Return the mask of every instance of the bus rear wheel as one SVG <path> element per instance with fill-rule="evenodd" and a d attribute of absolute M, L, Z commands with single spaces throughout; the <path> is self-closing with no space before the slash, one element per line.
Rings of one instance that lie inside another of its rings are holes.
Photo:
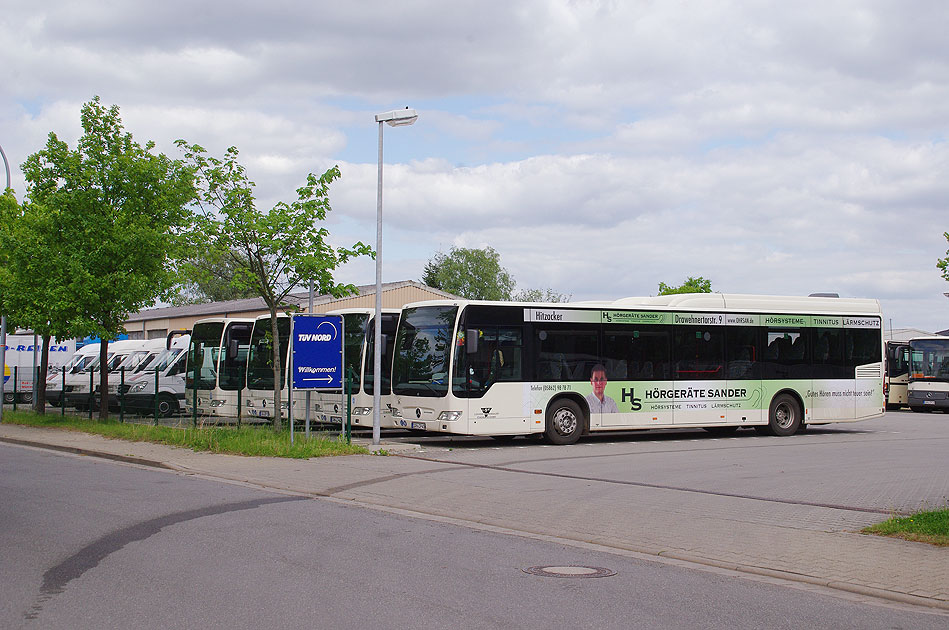
<path fill-rule="evenodd" d="M 578 441 L 584 427 L 584 416 L 579 406 L 574 402 L 568 399 L 560 399 L 549 406 L 547 411 L 546 436 L 551 443 L 561 445 L 572 444 Z"/>
<path fill-rule="evenodd" d="M 795 398 L 787 394 L 780 394 L 773 399 L 769 409 L 769 421 L 768 425 L 756 428 L 769 435 L 780 436 L 789 436 L 798 432 L 802 426 L 803 415 L 800 406 Z"/>

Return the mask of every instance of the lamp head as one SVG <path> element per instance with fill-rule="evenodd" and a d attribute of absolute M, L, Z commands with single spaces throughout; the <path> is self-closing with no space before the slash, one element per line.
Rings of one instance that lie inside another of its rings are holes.
<path fill-rule="evenodd" d="M 418 118 L 417 112 L 413 109 L 407 107 L 404 109 L 391 111 L 378 114 L 375 116 L 375 120 L 378 124 L 384 122 L 391 126 L 404 126 L 413 124 Z"/>

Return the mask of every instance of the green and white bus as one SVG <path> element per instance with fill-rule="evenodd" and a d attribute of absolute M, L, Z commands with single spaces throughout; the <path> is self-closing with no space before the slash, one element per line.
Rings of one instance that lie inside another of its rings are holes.
<path fill-rule="evenodd" d="M 613 430 L 701 427 L 715 433 L 728 433 L 746 425 L 772 435 L 792 435 L 808 424 L 855 421 L 880 416 L 884 410 L 884 357 L 881 308 L 877 300 L 714 294 L 684 294 L 596 303 L 553 304 L 452 301 L 419 302 L 404 306 L 397 333 L 393 370 L 393 403 L 396 415 L 410 429 L 466 435 L 503 436 L 543 434 L 554 444 L 570 444 L 586 433 Z"/>
<path fill-rule="evenodd" d="M 346 308 L 327 312 L 327 315 L 338 315 L 344 318 L 346 374 L 352 375 L 352 425 L 359 428 L 373 428 L 374 350 L 375 312 L 373 308 Z M 382 366 L 380 428 L 396 427 L 391 414 L 391 373 L 393 342 L 400 313 L 399 309 L 385 308 L 382 312 Z M 342 422 L 347 410 L 347 401 L 340 390 L 316 391 L 311 395 L 316 416 L 320 422 L 335 424 Z"/>
<path fill-rule="evenodd" d="M 909 341 L 910 351 L 910 371 L 907 389 L 907 404 L 915 412 L 926 412 L 938 409 L 949 412 L 949 337 L 941 336 L 916 337 Z"/>

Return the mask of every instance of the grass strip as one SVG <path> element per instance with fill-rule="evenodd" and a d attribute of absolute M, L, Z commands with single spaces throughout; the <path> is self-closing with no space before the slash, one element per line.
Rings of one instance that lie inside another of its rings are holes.
<path fill-rule="evenodd" d="M 908 516 L 891 518 L 886 521 L 873 525 L 862 530 L 865 533 L 901 538 L 906 540 L 926 543 L 939 546 L 949 546 L 949 507 L 937 510 L 924 511 Z"/>
<path fill-rule="evenodd" d="M 116 420 L 103 421 L 84 417 L 54 414 L 41 415 L 31 412 L 3 411 L 3 423 L 71 430 L 131 441 L 156 443 L 182 447 L 198 451 L 227 454 L 305 459 L 316 457 L 357 454 L 368 454 L 368 450 L 358 445 L 348 444 L 336 435 L 312 434 L 309 439 L 298 433 L 291 446 L 289 431 L 275 432 L 270 427 L 242 426 L 209 426 L 194 428 L 181 428 L 129 423 L 121 423 Z"/>

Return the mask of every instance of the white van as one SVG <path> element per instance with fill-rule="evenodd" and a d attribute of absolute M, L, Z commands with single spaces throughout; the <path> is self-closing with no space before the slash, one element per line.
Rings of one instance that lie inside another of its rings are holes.
<path fill-rule="evenodd" d="M 67 373 L 64 390 L 65 404 L 82 410 L 87 409 L 91 403 L 95 407 L 99 402 L 94 394 L 100 379 L 100 358 L 98 354 L 81 372 Z M 110 374 L 110 379 L 114 377 L 113 371 L 132 354 L 144 350 L 147 342 L 143 340 L 123 340 L 108 343 L 106 369 Z M 99 349 L 98 343 L 95 349 Z"/>
<path fill-rule="evenodd" d="M 47 377 L 46 392 L 46 399 L 52 406 L 59 406 L 63 403 L 64 389 L 63 385 L 64 373 L 68 383 L 70 375 L 74 375 L 83 371 L 94 361 L 98 358 L 100 350 L 100 343 L 93 343 L 80 346 L 65 365 L 53 371 L 52 369 Z"/>
<path fill-rule="evenodd" d="M 185 373 L 187 354 L 190 343 L 190 335 L 183 335 L 173 339 L 169 347 L 155 357 L 144 369 L 138 370 L 130 377 L 126 377 L 123 397 L 126 410 L 144 415 L 154 414 L 156 409 L 160 417 L 170 417 L 178 414 L 184 406 L 185 390 Z M 158 383 L 158 392 L 156 401 L 156 372 Z M 120 404 L 117 396 L 116 405 Z M 113 386 L 110 382 L 110 393 Z"/>

